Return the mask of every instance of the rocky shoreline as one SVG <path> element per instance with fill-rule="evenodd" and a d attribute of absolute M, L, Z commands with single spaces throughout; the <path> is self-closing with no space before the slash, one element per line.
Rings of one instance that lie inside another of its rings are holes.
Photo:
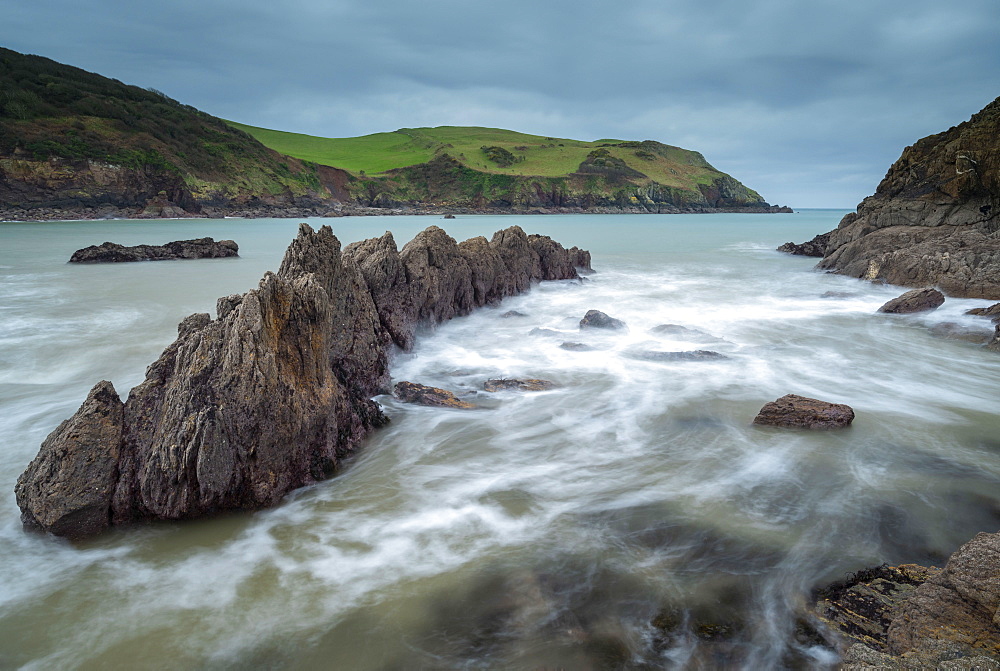
<path fill-rule="evenodd" d="M 227 510 L 254 509 L 275 505 L 287 492 L 330 476 L 365 436 L 386 420 L 372 396 L 388 391 L 391 348 L 411 349 L 417 326 L 436 324 L 526 290 L 536 281 L 579 278 L 577 268 L 590 270 L 590 253 L 576 248 L 567 249 L 547 236 L 527 235 L 517 226 L 458 244 L 439 227 L 431 226 L 398 251 L 391 234 L 342 247 L 328 225 L 315 230 L 302 223 L 277 273 L 267 272 L 255 290 L 218 299 L 216 319 L 205 313 L 190 315 L 178 325 L 178 337 L 147 370 L 145 381 L 131 390 L 124 404 L 109 381 L 98 382 L 78 411 L 47 437 L 35 459 L 17 481 L 15 492 L 24 523 L 70 539 L 92 536 L 112 526 L 147 520 L 196 518 Z"/>
<path fill-rule="evenodd" d="M 204 206 L 199 214 L 178 209 L 151 211 L 147 208 L 120 208 L 112 206 L 67 208 L 45 207 L 26 210 L 19 208 L 0 208 L 0 222 L 81 221 L 127 219 L 200 218 L 214 219 L 225 218 L 323 218 L 347 216 L 468 215 L 490 215 L 591 214 L 633 214 L 792 213 L 793 209 L 783 206 L 719 208 L 698 206 L 680 207 L 661 205 L 654 209 L 643 207 L 537 207 L 523 208 L 489 207 L 477 208 L 419 205 L 400 207 L 370 207 L 340 202 L 315 206 L 256 206 L 223 208 Z"/>

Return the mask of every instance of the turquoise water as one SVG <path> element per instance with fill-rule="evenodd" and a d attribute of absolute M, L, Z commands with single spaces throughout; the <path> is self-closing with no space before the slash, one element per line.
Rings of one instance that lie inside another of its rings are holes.
<path fill-rule="evenodd" d="M 584 282 L 552 282 L 424 334 L 413 353 L 396 357 L 393 377 L 453 389 L 481 406 L 470 412 L 408 406 L 379 396 L 392 423 L 375 433 L 339 477 L 290 495 L 277 509 L 192 523 L 145 525 L 76 545 L 21 530 L 12 489 L 48 432 L 74 412 L 94 382 L 109 378 L 124 396 L 174 336 L 176 325 L 187 313 L 213 311 L 216 297 L 251 289 L 267 269 L 277 269 L 297 220 L 204 220 L 0 224 L 0 668 L 65 669 L 831 668 L 835 655 L 793 635 L 798 612 L 811 586 L 881 561 L 938 563 L 974 533 L 1000 528 L 999 357 L 965 342 L 935 338 L 929 328 L 946 321 L 987 329 L 986 322 L 962 314 L 985 301 L 950 299 L 934 313 L 912 316 L 878 315 L 877 307 L 903 290 L 812 271 L 815 260 L 774 253 L 775 246 L 833 229 L 844 211 L 818 210 L 786 215 L 603 215 L 340 218 L 327 221 L 344 244 L 392 230 L 400 246 L 427 225 L 440 225 L 459 240 L 513 225 L 591 250 L 597 272 Z M 82 266 L 65 263 L 74 249 L 108 240 L 130 245 L 204 236 L 235 239 L 240 259 Z M 852 428 L 824 434 L 751 427 L 760 406 L 788 392 L 851 404 L 858 416 Z M 545 378 L 559 385 L 549 392 L 485 394 L 482 381 L 498 376 Z M 580 333 L 576 324 L 588 309 L 600 309 L 629 324 L 625 333 Z M 640 360 L 642 351 L 717 350 L 726 360 L 663 363 Z M 651 332 L 667 322 L 705 332 L 684 341 Z M 664 612 L 678 623 L 669 635 L 658 634 L 649 623 Z M 721 642 L 697 637 L 707 623 L 728 632 Z M 562 342 L 584 342 L 590 351 L 567 351 Z M 501 320 L 508 309 L 528 316 Z"/>

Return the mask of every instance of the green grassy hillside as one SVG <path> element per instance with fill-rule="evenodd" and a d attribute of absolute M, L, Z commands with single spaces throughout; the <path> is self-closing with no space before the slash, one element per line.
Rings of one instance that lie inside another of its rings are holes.
<path fill-rule="evenodd" d="M 6 176 L 9 190 L 0 190 L 0 204 L 20 206 L 35 204 L 92 204 L 139 205 L 162 190 L 189 208 L 197 209 L 199 202 L 226 203 L 234 201 L 289 201 L 297 197 L 331 197 L 330 189 L 323 185 L 318 166 L 281 155 L 221 120 L 155 91 L 133 86 L 51 60 L 0 48 L 0 177 Z M 20 181 L 17 189 L 9 185 L 13 179 Z M 52 171 L 53 159 L 60 169 Z"/>
<path fill-rule="evenodd" d="M 446 126 L 431 128 L 412 128 L 351 138 L 324 138 L 265 129 L 229 122 L 277 151 L 321 164 L 345 169 L 361 179 L 353 185 L 358 199 L 406 201 L 423 198 L 446 199 L 450 204 L 493 205 L 560 204 L 549 198 L 533 198 L 531 191 L 556 192 L 575 204 L 586 195 L 605 204 L 632 205 L 639 201 L 667 197 L 665 202 L 676 205 L 740 206 L 763 204 L 761 196 L 710 165 L 700 153 L 652 141 L 628 141 L 609 139 L 587 141 L 532 135 L 502 129 Z M 417 166 L 437 166 L 419 171 Z"/>

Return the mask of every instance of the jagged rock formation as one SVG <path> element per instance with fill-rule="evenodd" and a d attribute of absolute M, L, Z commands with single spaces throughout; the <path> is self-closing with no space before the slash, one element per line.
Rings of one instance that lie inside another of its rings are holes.
<path fill-rule="evenodd" d="M 140 245 L 128 247 L 110 242 L 105 242 L 100 245 L 91 246 L 75 251 L 70 259 L 70 263 L 98 263 L 152 261 L 167 260 L 238 257 L 238 246 L 233 240 L 222 240 L 217 242 L 211 237 L 169 242 L 163 245 Z"/>
<path fill-rule="evenodd" d="M 932 288 L 924 288 L 909 291 L 883 304 L 877 311 L 883 313 L 907 314 L 934 310 L 942 305 L 945 301 L 944 294 Z"/>
<path fill-rule="evenodd" d="M 765 404 L 754 419 L 752 424 L 813 429 L 829 429 L 845 427 L 851 424 L 855 416 L 853 409 L 849 405 L 832 403 L 793 394 L 788 394 L 772 402 Z"/>
<path fill-rule="evenodd" d="M 929 668 L 967 669 L 1000 669 L 1000 618 L 997 614 L 1000 603 L 1000 534 L 981 533 L 951 555 L 944 569 L 928 568 L 912 565 L 866 569 L 845 581 L 819 591 L 815 612 L 835 634 L 835 642 L 844 658 L 844 669 L 906 669 Z"/>
<path fill-rule="evenodd" d="M 777 248 L 777 251 L 798 255 L 817 257 L 823 257 L 826 251 L 831 233 L 824 233 L 816 236 L 810 241 L 799 244 L 792 242 L 785 243 Z"/>
<path fill-rule="evenodd" d="M 865 199 L 854 213 L 847 214 L 831 234 L 825 255 L 818 267 L 855 277 L 907 286 L 937 286 L 949 296 L 1000 299 L 1000 97 L 968 121 L 939 134 L 926 137 L 906 149 L 881 182 L 874 195 Z"/>
<path fill-rule="evenodd" d="M 589 252 L 563 249 L 542 236 L 528 236 L 517 226 L 498 233 L 490 243 L 481 237 L 460 245 L 436 226 L 421 233 L 398 253 L 391 235 L 349 246 L 342 254 L 339 242 L 327 225 L 316 231 L 303 223 L 277 273 L 266 273 L 256 290 L 219 299 L 214 321 L 207 313 L 191 315 L 179 323 L 178 337 L 147 370 L 146 380 L 132 390 L 124 406 L 109 382 L 98 383 L 80 410 L 47 438 L 35 460 L 19 478 L 15 491 L 24 522 L 61 536 L 89 536 L 111 525 L 143 520 L 193 518 L 228 509 L 253 509 L 273 505 L 288 491 L 329 476 L 341 461 L 384 416 L 370 397 L 388 388 L 388 346 L 410 347 L 416 325 L 437 323 L 528 288 L 533 280 L 578 278 L 573 263 L 589 270 Z"/>

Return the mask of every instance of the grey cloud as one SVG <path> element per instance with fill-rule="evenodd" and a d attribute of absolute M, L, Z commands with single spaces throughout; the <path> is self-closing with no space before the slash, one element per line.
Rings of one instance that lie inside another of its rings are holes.
<path fill-rule="evenodd" d="M 963 120 L 1000 93 L 1000 16 L 992 0 L 967 0 L 958 11 L 929 0 L 873 0 L 867 3 L 721 0 L 626 0 L 622 2 L 510 0 L 504 4 L 449 0 L 415 3 L 396 0 L 172 1 L 155 4 L 100 0 L 90 2 L 1 0 L 10 48 L 43 55 L 135 84 L 153 87 L 214 114 L 253 124 L 318 135 L 345 136 L 419 125 L 488 124 L 554 136 L 650 138 L 695 149 L 772 200 L 799 206 L 853 205 L 871 192 L 904 145 Z"/>

